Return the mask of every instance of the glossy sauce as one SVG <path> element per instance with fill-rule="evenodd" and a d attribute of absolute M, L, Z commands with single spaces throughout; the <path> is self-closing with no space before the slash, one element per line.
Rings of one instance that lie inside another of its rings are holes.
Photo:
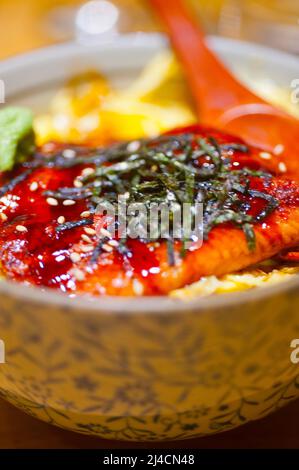
<path fill-rule="evenodd" d="M 80 214 L 88 209 L 85 201 L 77 201 L 74 205 L 66 206 L 60 200 L 57 206 L 50 205 L 43 191 L 57 189 L 63 187 L 73 187 L 74 181 L 88 165 L 82 165 L 67 169 L 38 168 L 34 170 L 28 177 L 0 199 L 0 213 L 4 214 L 0 220 L 0 258 L 3 272 L 8 278 L 36 285 L 59 289 L 65 292 L 75 292 L 80 281 L 72 272 L 74 264 L 70 256 L 76 246 L 96 245 L 96 239 L 91 236 L 91 243 L 82 241 L 82 234 L 88 235 L 82 227 L 72 229 L 57 233 L 58 217 L 64 217 L 66 221 L 80 220 Z M 98 266 L 103 272 L 103 280 L 99 277 L 99 293 L 102 286 L 114 282 L 117 271 L 125 271 L 128 278 L 136 276 L 142 286 L 142 294 L 161 294 L 154 277 L 161 272 L 160 260 L 152 243 L 147 244 L 139 240 L 132 240 L 127 241 L 130 255 L 125 257 L 115 251 L 101 254 L 98 260 Z M 274 172 L 274 163 L 266 161 L 264 166 L 257 149 L 251 149 L 247 154 L 237 151 L 228 151 L 227 155 L 231 160 L 232 169 L 247 167 L 254 170 L 265 168 Z M 204 129 L 198 126 L 193 126 L 188 128 L 171 131 L 170 135 L 189 132 L 205 137 L 212 135 L 221 143 L 232 143 L 232 137 L 210 129 Z M 271 191 L 271 180 L 252 176 L 250 183 L 251 189 L 267 192 Z M 255 216 L 266 206 L 265 199 L 246 197 L 250 207 L 248 213 Z M 70 145 L 48 144 L 41 151 L 47 157 L 53 153 L 72 148 Z M 93 271 L 87 264 L 91 254 L 85 251 L 81 257 L 80 266 L 85 265 L 88 273 Z M 26 170 L 22 167 L 8 175 L 2 175 L 2 185 L 18 173 Z M 209 162 L 209 157 L 205 157 L 198 161 L 199 166 Z M 233 138 L 234 143 L 243 143 L 241 139 Z M 108 289 L 103 287 L 103 294 Z M 39 189 L 33 190 L 37 184 Z M 104 276 L 108 277 L 104 283 Z"/>

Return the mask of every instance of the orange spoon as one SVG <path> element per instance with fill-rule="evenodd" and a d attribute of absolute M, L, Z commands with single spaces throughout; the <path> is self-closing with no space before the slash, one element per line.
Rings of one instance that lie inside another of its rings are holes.
<path fill-rule="evenodd" d="M 259 146 L 266 151 L 270 151 L 277 155 L 277 166 L 280 171 L 299 179 L 299 121 L 268 103 L 253 93 L 240 83 L 234 77 L 210 50 L 205 43 L 204 36 L 184 6 L 182 0 L 150 0 L 153 7 L 165 25 L 173 45 L 183 65 L 196 105 L 200 121 L 212 126 L 227 130 L 244 138 L 248 143 Z"/>

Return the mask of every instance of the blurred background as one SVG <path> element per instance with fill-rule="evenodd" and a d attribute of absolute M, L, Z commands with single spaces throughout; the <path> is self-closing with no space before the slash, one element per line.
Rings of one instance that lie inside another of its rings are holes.
<path fill-rule="evenodd" d="M 258 42 L 299 54 L 299 0 L 185 0 L 192 5 L 207 32 Z M 0 57 L 2 58 L 31 49 L 63 41 L 71 40 L 75 36 L 76 24 L 82 34 L 86 33 L 86 19 L 90 13 L 90 6 L 95 7 L 96 0 L 89 2 L 77 0 L 0 0 L 0 38 L 1 42 Z M 100 20 L 97 16 L 92 23 L 93 33 L 98 30 L 107 32 L 108 27 L 115 32 L 152 31 L 158 31 L 159 27 L 148 6 L 146 0 L 111 0 L 111 2 L 98 0 Z M 99 19 L 100 25 L 96 24 Z"/>

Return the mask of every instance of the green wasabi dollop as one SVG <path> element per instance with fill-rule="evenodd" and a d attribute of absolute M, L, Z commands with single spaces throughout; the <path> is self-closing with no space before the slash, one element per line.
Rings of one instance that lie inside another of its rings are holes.
<path fill-rule="evenodd" d="M 6 107 L 0 111 L 0 171 L 2 172 L 11 170 L 15 164 L 23 161 L 34 151 L 35 145 L 35 137 L 33 129 L 33 115 L 30 109 L 19 107 Z"/>

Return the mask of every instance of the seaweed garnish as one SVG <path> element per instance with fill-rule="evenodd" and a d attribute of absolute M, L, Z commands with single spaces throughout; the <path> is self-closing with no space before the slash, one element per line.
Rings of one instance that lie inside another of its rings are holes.
<path fill-rule="evenodd" d="M 166 135 L 152 139 L 143 139 L 136 141 L 134 145 L 128 142 L 113 145 L 108 148 L 98 148 L 74 147 L 74 158 L 66 158 L 62 150 L 46 157 L 37 152 L 31 160 L 23 164 L 25 171 L 0 189 L 0 195 L 3 195 L 35 169 L 41 167 L 63 169 L 89 165 L 93 170 L 78 177 L 80 183 L 79 187 L 62 187 L 54 191 L 45 191 L 45 197 L 52 197 L 59 200 L 85 201 L 91 215 L 95 213 L 100 200 L 117 204 L 118 196 L 126 193 L 127 205 L 135 202 L 142 203 L 149 209 L 153 203 L 157 204 L 175 202 L 181 205 L 186 202 L 193 203 L 197 200 L 199 193 L 203 208 L 203 239 L 207 239 L 211 230 L 218 225 L 229 223 L 243 230 L 250 250 L 255 249 L 255 240 L 254 225 L 263 220 L 275 210 L 279 204 L 277 200 L 266 192 L 250 189 L 250 182 L 252 177 L 262 178 L 266 181 L 273 176 L 267 172 L 245 168 L 235 168 L 231 167 L 231 156 L 234 151 L 249 155 L 249 148 L 243 143 L 222 143 L 212 136 L 198 138 L 194 134 L 186 132 L 178 135 Z M 56 226 L 57 233 L 93 224 L 93 216 L 83 219 L 75 220 Z M 175 265 L 175 235 L 171 232 L 167 242 L 168 265 Z M 251 203 L 252 198 L 261 198 L 264 202 L 258 214 L 250 215 Z M 100 240 L 91 257 L 95 263 L 106 240 Z M 121 240 L 116 250 L 124 256 L 129 253 L 125 240 Z M 186 237 L 182 233 L 180 255 L 185 256 L 185 245 Z M 157 239 L 152 241 L 159 241 L 159 233 Z"/>

